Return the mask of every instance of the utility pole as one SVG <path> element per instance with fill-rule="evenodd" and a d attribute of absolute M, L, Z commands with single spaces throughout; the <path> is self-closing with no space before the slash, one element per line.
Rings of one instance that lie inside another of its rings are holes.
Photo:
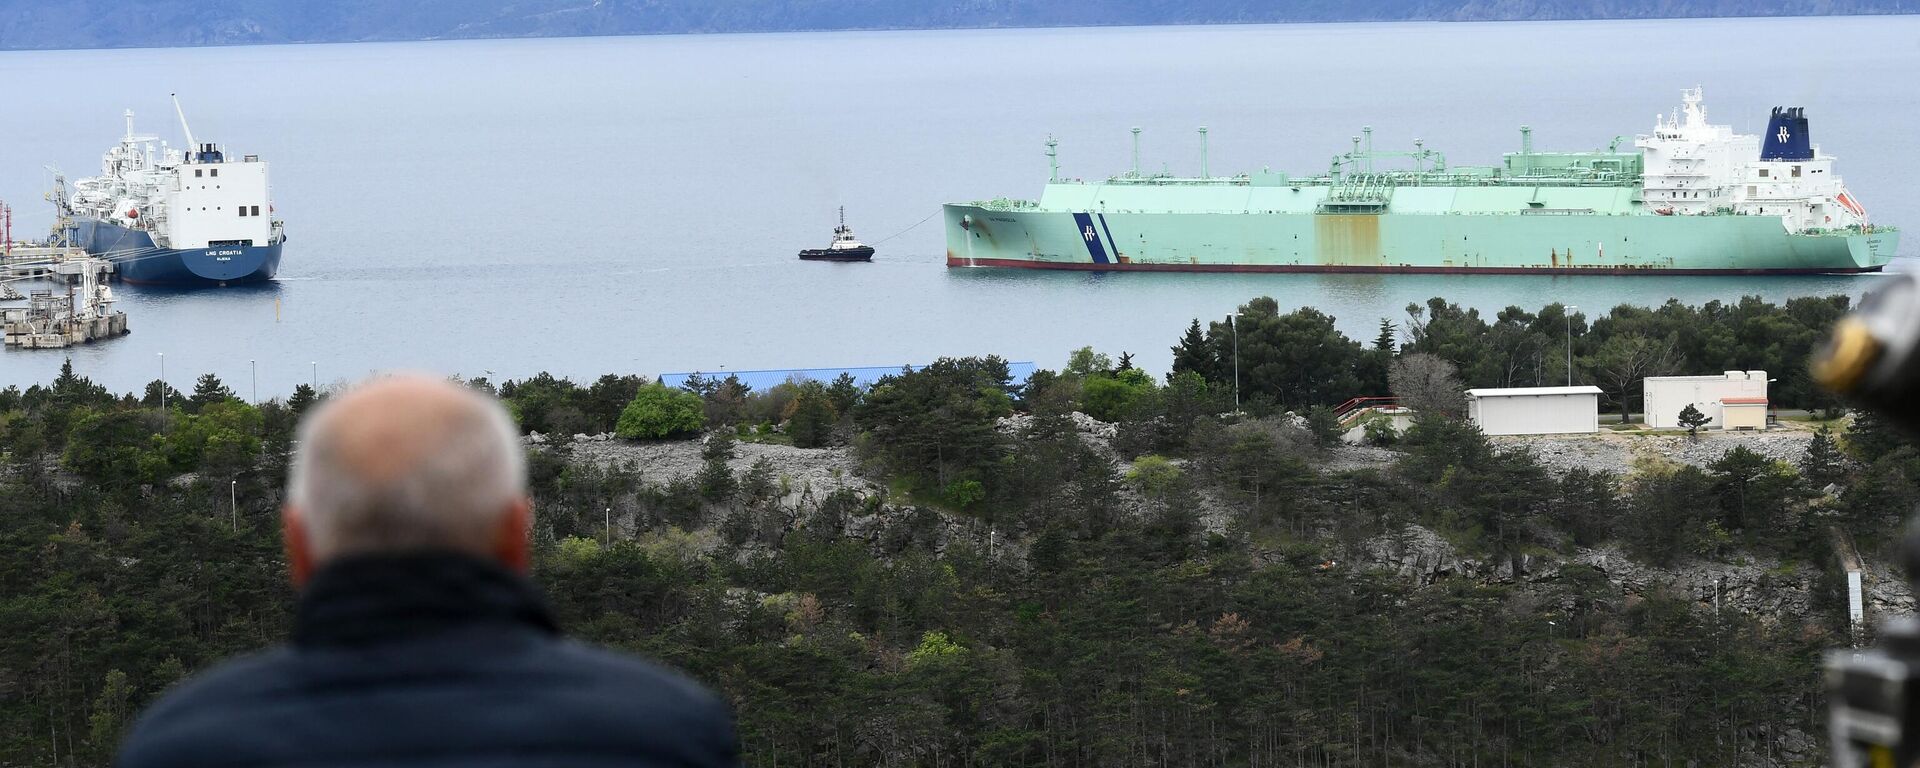
<path fill-rule="evenodd" d="M 1577 306 L 1568 305 L 1563 308 L 1563 312 L 1566 322 L 1566 364 L 1567 386 L 1572 386 L 1571 328 L 1571 319 L 1573 310 L 1579 309 Z"/>

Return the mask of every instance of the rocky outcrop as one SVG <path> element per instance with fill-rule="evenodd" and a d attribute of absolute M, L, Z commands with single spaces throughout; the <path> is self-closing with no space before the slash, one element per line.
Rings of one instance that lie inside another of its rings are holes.
<path fill-rule="evenodd" d="M 1744 447 L 1775 460 L 1798 463 L 1804 455 L 1814 433 L 1794 428 L 1767 432 L 1709 432 L 1692 439 L 1683 435 L 1643 435 L 1605 431 L 1594 435 L 1504 436 L 1490 438 L 1496 445 L 1507 449 L 1531 451 L 1538 462 L 1550 469 L 1564 471 L 1577 467 L 1623 474 L 1631 473 L 1635 460 L 1651 457 L 1704 467 L 1737 447 Z"/>
<path fill-rule="evenodd" d="M 1485 570 L 1483 562 L 1462 557 L 1456 547 L 1432 530 L 1416 524 L 1408 524 L 1400 529 L 1368 540 L 1359 548 L 1363 558 L 1361 565 L 1382 568 L 1422 585 L 1453 576 L 1480 577 Z"/>
<path fill-rule="evenodd" d="M 1568 564 L 1594 568 L 1625 595 L 1644 594 L 1658 590 L 1689 597 L 1704 608 L 1735 611 L 1758 616 L 1808 616 L 1825 600 L 1844 599 L 1844 595 L 1819 595 L 1821 572 L 1757 557 L 1731 563 L 1695 560 L 1664 568 L 1640 562 L 1613 548 L 1580 549 L 1568 557 L 1534 554 L 1488 560 L 1466 555 L 1436 532 L 1416 524 L 1408 524 L 1396 531 L 1367 540 L 1360 549 L 1363 559 L 1357 566 L 1385 569 L 1422 585 L 1453 577 L 1496 582 L 1539 583 L 1557 578 Z M 1896 606 L 1903 597 L 1910 609 L 1913 598 L 1881 580 L 1875 580 L 1876 588 L 1884 590 L 1883 605 Z"/>
<path fill-rule="evenodd" d="M 735 443 L 735 457 L 727 463 L 736 472 L 744 472 L 761 459 L 767 459 L 794 503 L 808 493 L 817 498 L 838 489 L 852 488 L 865 494 L 885 494 L 885 489 L 878 484 L 863 478 L 857 472 L 858 464 L 849 447 L 833 447 L 808 449 L 779 444 L 743 442 Z M 632 466 L 647 482 L 666 483 L 678 478 L 695 476 L 704 466 L 701 439 L 638 442 L 616 439 L 610 435 L 594 436 L 576 435 L 572 440 L 557 443 L 571 451 L 572 460 L 617 467 Z"/>
<path fill-rule="evenodd" d="M 1635 560 L 1613 548 L 1579 550 L 1572 561 L 1592 567 L 1628 594 L 1642 594 L 1658 588 L 1690 597 L 1699 605 L 1719 610 L 1731 610 L 1763 617 L 1786 616 L 1805 617 L 1815 612 L 1818 603 L 1844 599 L 1844 595 L 1818 594 L 1821 572 L 1812 568 L 1795 566 L 1764 558 L 1745 558 L 1735 563 L 1692 560 L 1668 568 L 1652 566 Z"/>
<path fill-rule="evenodd" d="M 1345 566 L 1383 569 L 1422 585 L 1452 578 L 1524 583 L 1554 580 L 1569 565 L 1592 567 L 1628 596 L 1662 590 L 1688 596 L 1704 608 L 1737 611 L 1759 616 L 1801 616 L 1830 608 L 1824 601 L 1844 599 L 1844 595 L 1821 595 L 1821 570 L 1756 557 L 1730 562 L 1689 561 L 1667 568 L 1643 563 L 1614 548 L 1581 549 L 1570 556 L 1534 554 L 1489 559 L 1463 552 L 1439 533 L 1411 523 L 1362 543 Z M 1552 469 L 1580 466 L 1626 472 L 1637 455 L 1652 455 L 1693 464 L 1705 465 L 1739 444 L 1785 462 L 1797 460 L 1812 435 L 1803 431 L 1757 434 L 1707 435 L 1696 441 L 1684 437 L 1599 435 L 1568 438 L 1499 438 L 1503 445 L 1532 451 Z M 794 508 L 839 489 L 851 489 L 864 497 L 887 497 L 887 488 L 860 475 L 858 462 L 849 447 L 805 449 L 779 444 L 739 442 L 729 466 L 739 473 L 765 458 L 788 493 L 782 503 Z M 700 440 L 630 442 L 607 435 L 528 436 L 529 445 L 570 452 L 571 460 L 634 468 L 649 482 L 663 483 L 697 474 L 703 466 Z M 882 544 L 910 529 L 916 543 L 938 549 L 959 538 L 1008 547 L 1003 535 L 982 529 L 976 520 L 935 511 L 884 507 L 875 513 L 847 520 L 847 534 Z M 1870 619 L 1914 611 L 1916 600 L 1907 582 L 1883 564 L 1868 563 L 1864 593 Z M 1318 455 L 1323 471 L 1390 467 L 1399 454 L 1378 448 L 1339 445 Z M 1079 436 L 1123 472 L 1126 468 L 1111 447 L 1116 427 L 1075 412 L 1071 418 Z M 1200 523 L 1210 532 L 1225 532 L 1237 515 L 1232 504 L 1203 487 L 1198 490 Z M 1128 485 L 1120 491 L 1122 505 L 1145 511 L 1151 503 Z M 1031 425 L 1030 416 L 1017 415 L 1001 419 L 999 429 L 1012 434 Z"/>

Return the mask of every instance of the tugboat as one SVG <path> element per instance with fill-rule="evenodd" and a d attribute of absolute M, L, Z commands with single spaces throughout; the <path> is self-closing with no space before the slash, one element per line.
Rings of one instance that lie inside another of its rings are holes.
<path fill-rule="evenodd" d="M 840 209 L 840 223 L 834 230 L 833 239 L 828 247 L 823 249 L 807 249 L 799 252 L 799 259 L 804 260 L 840 262 L 870 262 L 875 251 L 872 247 L 858 241 L 849 227 L 845 224 L 844 207 Z"/>

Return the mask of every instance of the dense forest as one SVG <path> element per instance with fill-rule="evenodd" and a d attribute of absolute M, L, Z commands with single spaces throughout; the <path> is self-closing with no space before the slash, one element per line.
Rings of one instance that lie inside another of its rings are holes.
<path fill-rule="evenodd" d="M 1423 0 L 1357 3 L 1304 0 L 1289 2 L 1159 2 L 1151 0 L 911 0 L 849 0 L 751 0 L 728 2 L 689 0 L 518 0 L 514 1 L 428 0 L 411 3 L 316 3 L 291 0 L 229 0 L 215 4 L 190 0 L 0 0 L 0 49 L 199 46 L 245 44 L 777 31 L 1364 21 L 1477 21 L 1913 13 L 1920 8 L 1911 0 L 1827 0 L 1806 7 L 1755 0 L 1507 0 L 1493 3 Z"/>
<path fill-rule="evenodd" d="M 1765 557 L 1783 577 L 1825 569 L 1831 528 L 1853 533 L 1871 552 L 1920 498 L 1920 452 L 1867 413 L 1822 429 L 1796 464 L 1737 448 L 1704 466 L 1649 460 L 1629 474 L 1548 471 L 1530 452 L 1504 449 L 1458 418 L 1445 393 L 1461 386 L 1564 381 L 1569 335 L 1576 379 L 1602 377 L 1631 361 L 1646 372 L 1765 368 L 1779 373 L 1778 399 L 1811 407 L 1830 406 L 1798 373 L 1808 347 L 1847 306 L 1843 298 L 1617 309 L 1594 319 L 1510 308 L 1489 319 L 1439 300 L 1412 308 L 1366 344 L 1341 336 L 1326 315 L 1257 298 L 1221 320 L 1168 331 L 1176 369 L 1157 379 L 1117 355 L 1085 349 L 1019 383 L 998 358 L 947 359 L 861 387 L 848 379 L 748 390 L 732 379 L 697 379 L 681 390 L 614 373 L 585 385 L 551 377 L 466 384 L 500 395 L 528 433 L 537 522 L 537 577 L 574 635 L 661 658 L 721 690 L 735 706 L 751 765 L 1811 765 L 1822 761 L 1818 652 L 1844 643 L 1843 599 L 1821 593 L 1805 616 L 1718 610 L 1674 589 L 1625 589 L 1571 555 L 1601 547 L 1658 567 Z M 210 374 L 184 394 L 156 381 L 140 394 L 112 395 L 69 367 L 52 383 L 0 390 L 0 634 L 0 764 L 105 765 L 130 717 L 170 684 L 225 657 L 279 641 L 293 601 L 278 543 L 277 507 L 295 423 L 324 394 L 302 387 L 288 399 L 246 404 Z M 1345 467 L 1327 405 L 1389 390 L 1431 403 L 1404 434 L 1369 435 L 1393 450 L 1386 464 Z M 1442 578 L 1409 578 L 1369 556 L 1378 542 L 1416 530 L 1430 531 L 1489 567 Z M 699 452 L 700 470 L 674 477 L 587 458 L 573 432 Z M 752 442 L 847 456 L 853 471 L 816 486 L 766 461 L 732 461 Z"/>

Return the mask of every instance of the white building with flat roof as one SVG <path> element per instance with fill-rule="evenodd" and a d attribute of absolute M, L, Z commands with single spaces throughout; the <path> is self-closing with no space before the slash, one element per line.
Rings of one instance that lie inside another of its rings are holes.
<path fill-rule="evenodd" d="M 1603 391 L 1594 385 L 1565 387 L 1493 388 L 1467 390 L 1469 419 L 1488 435 L 1535 435 L 1595 433 L 1599 431 L 1599 399 Z"/>
<path fill-rule="evenodd" d="M 1728 371 L 1715 375 L 1650 377 L 1643 380 L 1645 423 L 1653 428 L 1683 428 L 1678 421 L 1679 414 L 1691 404 L 1709 419 L 1705 427 L 1711 429 L 1765 429 L 1769 378 L 1765 371 Z"/>

